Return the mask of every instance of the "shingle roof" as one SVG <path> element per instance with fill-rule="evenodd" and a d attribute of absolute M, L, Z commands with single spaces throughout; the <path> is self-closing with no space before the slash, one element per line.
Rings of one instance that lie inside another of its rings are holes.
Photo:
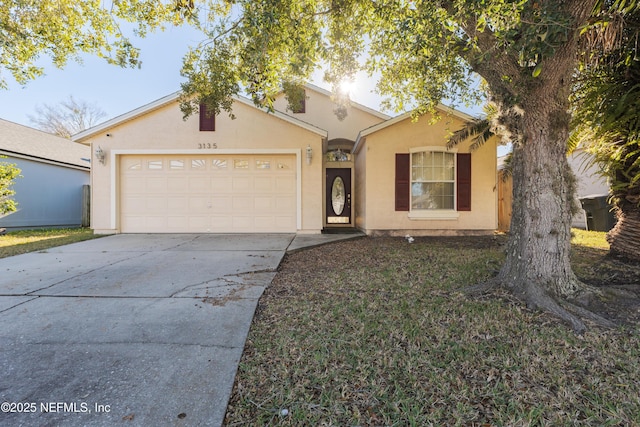
<path fill-rule="evenodd" d="M 81 167 L 89 169 L 91 164 L 86 160 L 82 160 L 91 158 L 90 147 L 82 144 L 76 143 L 64 138 L 5 120 L 0 119 L 0 154 L 15 154 L 25 156 L 37 160 L 41 160 Z"/>

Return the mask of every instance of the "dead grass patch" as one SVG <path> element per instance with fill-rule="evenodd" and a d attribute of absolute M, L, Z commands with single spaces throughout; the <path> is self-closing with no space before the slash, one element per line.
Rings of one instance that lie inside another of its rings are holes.
<path fill-rule="evenodd" d="M 502 263 L 504 236 L 471 238 L 417 238 L 411 245 L 404 238 L 366 238 L 324 246 L 287 255 L 271 286 L 261 298 L 240 365 L 226 417 L 226 425 L 415 426 L 519 426 L 552 425 L 619 426 L 640 425 L 640 341 L 636 327 L 627 326 L 614 330 L 592 329 L 580 337 L 548 315 L 528 310 L 506 293 L 500 291 L 472 300 L 456 290 L 491 277 Z M 574 258 L 582 277 L 593 281 L 609 261 L 603 248 L 579 248 Z M 605 264 L 594 267 L 595 257 Z"/>

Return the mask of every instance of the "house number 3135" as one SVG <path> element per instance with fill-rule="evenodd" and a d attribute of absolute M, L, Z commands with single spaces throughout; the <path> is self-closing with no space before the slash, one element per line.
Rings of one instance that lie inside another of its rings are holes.
<path fill-rule="evenodd" d="M 199 143 L 198 145 L 198 149 L 216 149 L 218 148 L 217 143 Z"/>

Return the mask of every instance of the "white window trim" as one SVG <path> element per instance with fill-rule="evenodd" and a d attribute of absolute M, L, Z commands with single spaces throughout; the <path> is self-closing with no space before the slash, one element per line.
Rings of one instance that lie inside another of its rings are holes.
<path fill-rule="evenodd" d="M 410 188 L 410 200 L 408 216 L 409 220 L 457 220 L 461 214 L 456 210 L 457 202 L 457 181 L 454 177 L 454 209 L 424 210 L 416 210 L 412 209 L 412 194 Z M 457 154 L 458 149 L 456 148 L 448 149 L 442 146 L 423 146 L 419 147 L 414 147 L 409 150 L 410 154 L 421 152 L 435 152 L 433 151 Z M 457 156 L 454 156 L 454 173 L 457 173 Z M 412 155 L 410 158 L 410 168 L 413 168 Z M 413 181 L 414 180 L 410 179 L 410 186 Z"/>

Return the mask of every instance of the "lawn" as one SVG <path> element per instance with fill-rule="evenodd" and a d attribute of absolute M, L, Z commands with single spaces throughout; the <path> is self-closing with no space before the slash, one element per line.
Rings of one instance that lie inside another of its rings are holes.
<path fill-rule="evenodd" d="M 95 235 L 89 228 L 75 228 L 71 229 L 52 229 L 24 230 L 9 232 L 4 235 L 0 235 L 0 258 L 12 256 L 35 251 L 42 251 L 54 247 L 82 241 L 100 237 L 100 235 Z"/>
<path fill-rule="evenodd" d="M 545 314 L 527 309 L 503 290 L 480 298 L 468 298 L 456 290 L 491 277 L 503 261 L 504 236 L 471 238 L 416 238 L 412 244 L 403 238 L 364 238 L 315 248 L 287 255 L 273 283 L 261 298 L 240 364 L 226 417 L 225 425 L 422 426 L 640 426 L 640 336 L 634 323 L 610 331 L 592 327 L 582 336 L 575 335 L 570 328 Z M 640 286 L 639 267 L 608 257 L 604 234 L 575 231 L 573 264 L 580 278 L 596 286 L 608 285 L 598 278 L 625 269 L 625 274 L 615 276 L 617 285 L 637 290 Z"/>

